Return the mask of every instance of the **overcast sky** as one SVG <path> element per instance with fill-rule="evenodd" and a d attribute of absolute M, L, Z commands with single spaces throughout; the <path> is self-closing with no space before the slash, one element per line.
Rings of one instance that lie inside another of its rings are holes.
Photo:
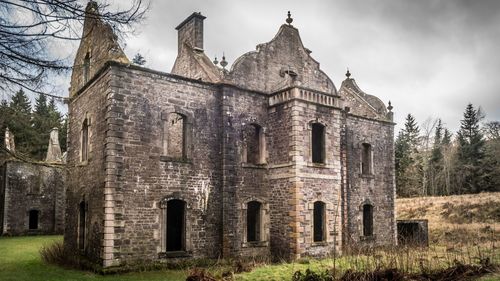
<path fill-rule="evenodd" d="M 259 0 L 245 1 L 225 0 L 221 1 L 191 0 L 151 0 L 151 7 L 146 21 L 135 29 L 139 33 L 126 37 L 124 49 L 130 59 L 139 51 L 147 60 L 147 67 L 169 73 L 177 54 L 177 34 L 174 28 L 193 12 L 200 12 L 207 17 L 204 23 L 204 46 L 206 54 L 213 59 L 216 54 L 220 61 L 223 51 L 230 64 L 241 55 L 255 49 L 256 45 L 271 40 L 285 21 L 287 11 L 291 11 L 294 25 L 299 31 L 304 45 L 311 50 L 313 58 L 320 62 L 320 66 L 330 77 L 338 89 L 348 67 L 360 88 L 366 92 L 377 96 L 386 103 L 390 100 L 394 108 L 398 131 L 408 113 L 412 113 L 420 124 L 429 118 L 441 117 L 446 126 L 456 133 L 465 108 L 468 102 L 483 108 L 488 120 L 500 120 L 500 0 L 394 0 L 302 1 L 291 0 L 283 1 Z"/>

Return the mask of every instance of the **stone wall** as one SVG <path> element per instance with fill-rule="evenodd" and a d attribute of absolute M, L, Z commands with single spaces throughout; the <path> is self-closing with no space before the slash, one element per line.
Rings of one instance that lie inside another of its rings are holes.
<path fill-rule="evenodd" d="M 114 75 L 109 69 L 89 85 L 83 92 L 77 93 L 69 105 L 67 166 L 68 172 L 67 188 L 66 225 L 64 241 L 66 247 L 74 252 L 78 252 L 79 247 L 77 238 L 79 230 L 79 204 L 84 202 L 86 208 L 84 253 L 93 261 L 100 264 L 102 260 L 105 214 L 104 201 L 112 194 L 105 194 L 106 176 L 110 168 L 105 161 L 115 156 L 106 155 L 106 149 L 111 149 L 112 142 L 106 138 L 113 133 L 110 129 L 112 123 L 121 122 L 116 119 L 121 113 L 115 113 L 111 100 L 114 93 L 114 88 L 110 78 Z M 87 161 L 82 161 L 82 125 L 87 118 L 89 135 L 88 148 L 88 157 Z M 119 138 L 118 134 L 113 137 Z"/>
<path fill-rule="evenodd" d="M 2 218 L 2 235 L 50 234 L 62 234 L 64 227 L 65 185 L 65 171 L 63 166 L 26 163 L 13 160 L 10 160 L 5 162 L 0 171 L 2 171 L 0 200 L 2 199 L 0 206 Z M 29 226 L 29 214 L 31 210 L 38 211 L 37 227 L 32 230 Z"/>
<path fill-rule="evenodd" d="M 347 218 L 346 244 L 359 243 L 360 246 L 394 245 L 396 241 L 394 162 L 394 146 L 393 135 L 394 125 L 390 122 L 378 121 L 352 115 L 347 116 L 347 153 L 348 161 L 347 166 L 348 180 L 346 192 Z M 373 206 L 373 236 L 364 237 L 362 233 L 363 223 L 363 204 L 369 204 Z M 361 155 L 363 142 L 372 146 L 372 173 L 365 175 L 361 173 Z"/>

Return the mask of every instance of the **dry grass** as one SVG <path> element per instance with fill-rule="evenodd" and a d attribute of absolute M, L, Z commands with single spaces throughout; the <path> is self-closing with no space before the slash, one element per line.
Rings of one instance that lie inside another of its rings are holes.
<path fill-rule="evenodd" d="M 500 240 L 500 193 L 480 193 L 482 194 L 464 195 L 459 195 L 440 197 L 431 197 L 407 198 L 397 199 L 397 219 L 427 219 L 429 223 L 429 232 L 431 244 L 449 247 L 460 247 L 461 245 L 480 244 L 495 248 Z"/>

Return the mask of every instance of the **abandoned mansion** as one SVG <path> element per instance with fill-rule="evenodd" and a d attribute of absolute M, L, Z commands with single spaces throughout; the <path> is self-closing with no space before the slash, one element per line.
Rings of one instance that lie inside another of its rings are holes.
<path fill-rule="evenodd" d="M 121 49 L 111 28 L 96 16 L 96 4 L 89 1 L 83 37 L 76 55 L 70 86 L 67 197 L 65 232 L 66 247 L 105 267 L 144 261 L 161 261 L 173 258 L 195 258 L 282 257 L 292 259 L 304 256 L 322 256 L 342 252 L 346 247 L 392 245 L 396 243 L 394 160 L 392 108 L 374 96 L 364 93 L 348 73 L 338 89 L 311 56 L 311 51 L 304 46 L 290 15 L 272 40 L 241 56 L 226 70 L 226 60 L 212 62 L 204 52 L 203 15 L 195 12 L 178 25 L 178 55 L 170 74 L 132 64 Z"/>

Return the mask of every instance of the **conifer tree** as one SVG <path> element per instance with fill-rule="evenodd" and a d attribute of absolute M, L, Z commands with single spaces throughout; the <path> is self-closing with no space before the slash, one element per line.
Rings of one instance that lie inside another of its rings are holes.
<path fill-rule="evenodd" d="M 14 134 L 14 138 L 16 145 L 16 151 L 22 153 L 29 153 L 31 148 L 33 144 L 33 137 L 35 134 L 31 122 L 31 103 L 25 92 L 21 89 L 13 95 L 6 111 L 6 127 L 9 127 L 9 130 Z M 3 127 L 2 134 L 4 134 L 5 130 Z"/>
<path fill-rule="evenodd" d="M 460 193 L 476 193 L 481 191 L 481 167 L 481 163 L 484 157 L 484 140 L 481 132 L 479 123 L 483 117 L 480 109 L 474 109 L 473 105 L 469 102 L 464 113 L 464 117 L 461 121 L 461 125 L 457 135 L 458 144 L 457 151 L 458 168 L 457 173 L 459 179 L 459 183 L 461 187 Z"/>

